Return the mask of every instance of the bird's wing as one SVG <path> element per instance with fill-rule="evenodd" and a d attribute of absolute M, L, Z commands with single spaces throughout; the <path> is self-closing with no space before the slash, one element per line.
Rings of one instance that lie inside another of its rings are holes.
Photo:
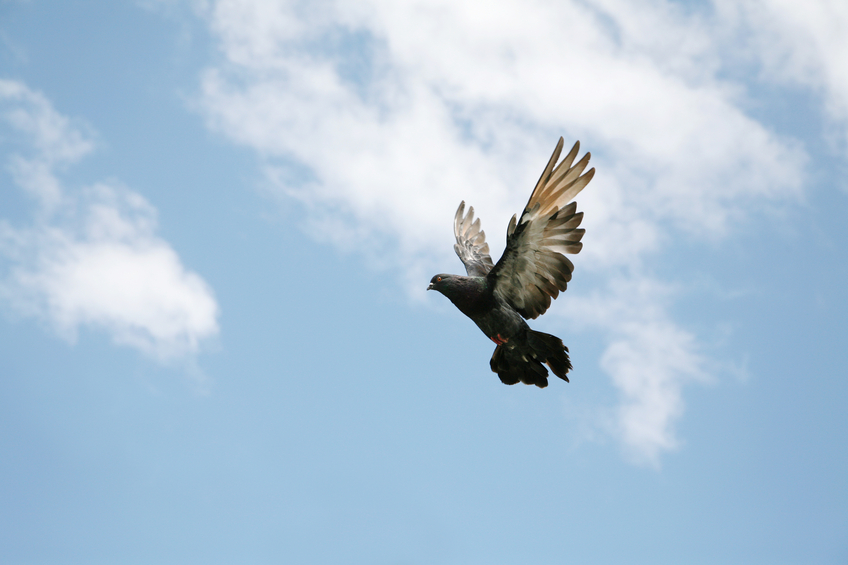
<path fill-rule="evenodd" d="M 454 246 L 455 251 L 465 266 L 468 276 L 486 276 L 494 265 L 489 253 L 489 247 L 485 240 L 485 234 L 480 225 L 480 219 L 474 220 L 474 207 L 469 207 L 467 215 L 464 214 L 466 202 L 462 201 L 457 210 L 454 222 L 454 230 L 457 243 Z"/>
<path fill-rule="evenodd" d="M 579 149 L 579 141 L 558 166 L 554 167 L 561 153 L 564 141 L 561 137 L 520 218 L 512 217 L 507 230 L 507 244 L 503 255 L 488 276 L 494 280 L 494 292 L 526 318 L 535 318 L 544 313 L 560 292 L 566 289 L 574 267 L 564 253 L 577 254 L 582 248 L 581 239 L 586 231 L 579 228 L 584 213 L 576 211 L 576 202 L 570 202 L 589 182 L 594 174 L 594 167 L 581 176 L 590 158 L 590 152 L 572 166 Z"/>

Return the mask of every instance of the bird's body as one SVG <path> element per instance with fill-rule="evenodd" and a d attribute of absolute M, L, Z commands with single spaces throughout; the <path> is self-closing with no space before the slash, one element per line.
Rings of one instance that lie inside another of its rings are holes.
<path fill-rule="evenodd" d="M 443 275 L 437 275 L 437 279 L 434 289 L 439 290 L 464 314 L 473 320 L 482 332 L 496 343 L 507 341 L 525 330 L 529 327 L 522 317 L 502 299 L 494 293 L 494 285 L 484 276 Z"/>
<path fill-rule="evenodd" d="M 570 279 L 573 266 L 563 253 L 579 253 L 584 230 L 578 228 L 583 214 L 576 212 L 576 203 L 570 201 L 592 179 L 594 168 L 581 175 L 590 157 L 588 153 L 575 166 L 571 166 L 579 148 L 579 141 L 560 165 L 554 168 L 564 143 L 562 137 L 519 220 L 513 217 L 507 231 L 507 247 L 496 265 L 492 262 L 479 220 L 473 221 L 473 207 L 464 215 L 465 202 L 460 204 L 455 217 L 456 252 L 465 265 L 468 276 L 441 274 L 433 277 L 428 288 L 444 294 L 460 311 L 471 319 L 497 346 L 490 362 L 491 368 L 506 385 L 522 382 L 544 388 L 547 384 L 547 366 L 559 377 L 568 382 L 567 372 L 572 368 L 567 350 L 560 338 L 530 329 L 524 318 L 535 318 L 544 313 Z"/>

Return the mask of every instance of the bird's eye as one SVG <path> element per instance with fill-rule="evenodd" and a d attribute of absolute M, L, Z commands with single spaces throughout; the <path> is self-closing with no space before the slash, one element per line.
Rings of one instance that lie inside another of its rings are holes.
<path fill-rule="evenodd" d="M 441 282 L 442 278 L 441 277 L 437 277 L 437 282 Z"/>

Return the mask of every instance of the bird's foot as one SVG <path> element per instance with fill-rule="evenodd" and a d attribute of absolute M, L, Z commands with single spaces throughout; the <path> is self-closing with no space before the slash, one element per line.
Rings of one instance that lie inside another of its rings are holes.
<path fill-rule="evenodd" d="M 502 345 L 508 342 L 509 338 L 504 338 L 499 334 L 495 335 L 497 336 L 491 337 L 490 338 L 491 340 L 498 345 Z"/>

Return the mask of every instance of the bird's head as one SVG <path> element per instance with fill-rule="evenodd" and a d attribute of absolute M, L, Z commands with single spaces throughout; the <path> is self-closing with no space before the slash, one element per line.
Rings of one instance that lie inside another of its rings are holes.
<path fill-rule="evenodd" d="M 446 289 L 449 285 L 453 275 L 443 274 L 433 276 L 426 290 L 436 290 L 444 294 Z"/>

